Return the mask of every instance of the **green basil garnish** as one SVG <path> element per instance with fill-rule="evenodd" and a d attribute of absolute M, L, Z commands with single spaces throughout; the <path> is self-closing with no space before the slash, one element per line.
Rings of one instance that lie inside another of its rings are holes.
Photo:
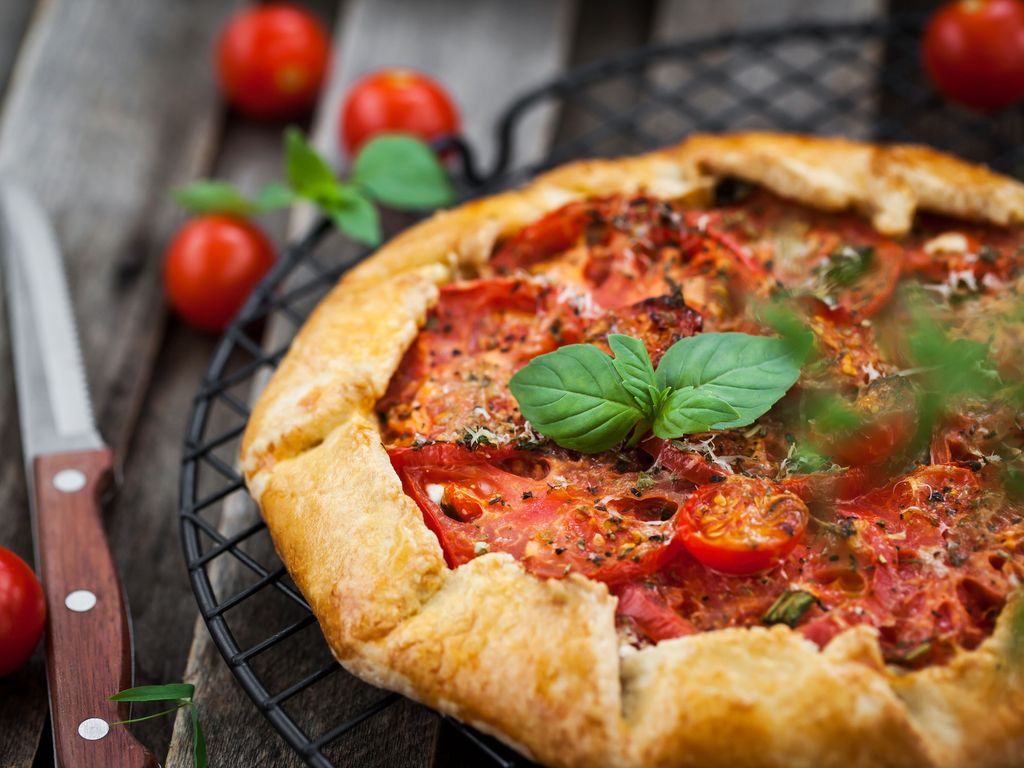
<path fill-rule="evenodd" d="M 748 425 L 764 413 L 796 382 L 807 348 L 780 338 L 734 333 L 708 333 L 679 340 L 668 350 L 655 372 L 644 344 L 636 338 L 615 334 L 608 336 L 614 358 L 594 346 L 583 344 L 569 345 L 534 359 L 508 382 L 522 412 L 534 429 L 564 447 L 591 454 L 615 447 L 632 433 L 632 444 L 652 429 L 659 438 L 670 439 L 693 433 Z"/>
<path fill-rule="evenodd" d="M 810 607 L 817 602 L 817 598 L 811 593 L 801 590 L 783 592 L 762 617 L 762 622 L 769 625 L 784 624 L 790 627 L 794 627 Z"/>

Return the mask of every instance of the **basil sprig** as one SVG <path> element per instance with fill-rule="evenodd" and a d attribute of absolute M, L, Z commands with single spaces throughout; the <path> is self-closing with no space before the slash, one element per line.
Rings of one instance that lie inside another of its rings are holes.
<path fill-rule="evenodd" d="M 362 148 L 356 157 L 349 177 L 343 182 L 297 128 L 288 128 L 285 133 L 285 166 L 286 184 L 276 183 L 265 186 L 255 197 L 250 198 L 228 183 L 215 180 L 201 180 L 179 188 L 174 192 L 175 200 L 194 213 L 225 213 L 240 216 L 251 216 L 291 205 L 301 199 L 314 203 L 348 236 L 360 243 L 378 245 L 382 237 L 377 203 L 401 210 L 431 209 L 449 204 L 455 199 L 453 187 L 435 152 L 425 143 L 413 137 L 399 134 L 386 134 L 375 137 Z"/>
<path fill-rule="evenodd" d="M 199 720 L 199 710 L 194 701 L 195 685 L 183 683 L 159 685 L 145 685 L 123 690 L 109 697 L 109 700 L 119 702 L 162 702 L 174 704 L 170 708 L 150 714 L 113 723 L 111 725 L 125 725 L 152 719 L 173 713 L 180 709 L 187 707 L 190 711 L 193 742 L 193 768 L 208 768 L 205 738 Z"/>
<path fill-rule="evenodd" d="M 672 439 L 691 433 L 745 426 L 764 414 L 797 380 L 807 348 L 783 338 L 733 333 L 708 333 L 685 338 L 675 343 L 666 353 L 655 371 L 642 340 L 614 333 L 607 338 L 614 357 L 589 344 L 572 344 L 536 358 L 513 376 L 508 384 L 523 414 L 535 430 L 564 447 L 590 454 L 614 448 L 628 437 L 633 445 L 651 430 L 659 438 Z"/>

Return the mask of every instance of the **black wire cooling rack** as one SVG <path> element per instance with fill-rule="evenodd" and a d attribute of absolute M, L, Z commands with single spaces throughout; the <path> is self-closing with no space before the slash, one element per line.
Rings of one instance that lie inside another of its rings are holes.
<path fill-rule="evenodd" d="M 452 138 L 461 168 L 457 181 L 467 197 L 515 184 L 541 169 L 578 157 L 633 153 L 674 142 L 692 131 L 720 131 L 758 128 L 841 135 L 885 141 L 917 141 L 943 148 L 1017 176 L 1024 176 L 1024 111 L 1017 109 L 984 115 L 947 104 L 925 82 L 919 66 L 919 25 L 915 19 L 876 24 L 813 26 L 723 36 L 694 42 L 645 48 L 577 70 L 532 91 L 511 104 L 498 126 L 498 155 L 492 169 L 480 170 L 470 146 Z M 384 743 L 430 752 L 437 745 L 417 737 L 430 713 L 398 696 L 354 681 L 331 658 L 306 602 L 289 578 L 247 493 L 236 465 L 238 443 L 248 417 L 251 396 L 284 355 L 291 336 L 339 275 L 366 255 L 334 239 L 323 222 L 286 252 L 221 339 L 194 403 L 184 447 L 180 504 L 181 532 L 189 574 L 199 607 L 217 648 L 252 701 L 310 766 L 370 766 Z M 448 718 L 440 730 L 446 748 L 432 765 L 490 765 L 511 768 L 527 764 L 501 745 Z M 524 162 L 516 134 L 524 122 L 554 113 L 556 127 L 550 151 L 539 161 Z M 327 723 L 310 716 L 312 700 L 336 702 L 336 715 Z"/>

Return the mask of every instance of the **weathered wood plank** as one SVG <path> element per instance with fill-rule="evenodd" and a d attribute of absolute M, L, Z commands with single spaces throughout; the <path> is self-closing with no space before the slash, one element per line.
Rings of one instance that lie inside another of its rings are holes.
<path fill-rule="evenodd" d="M 487 146 L 495 118 L 504 103 L 488 91 L 497 72 L 509 88 L 502 97 L 549 75 L 561 64 L 566 52 L 571 5 L 563 2 L 550 7 L 531 2 L 538 12 L 532 33 L 511 19 L 524 11 L 498 2 L 474 3 L 463 0 L 428 5 L 354 0 L 339 19 L 336 38 L 338 54 L 313 132 L 315 144 L 337 160 L 336 117 L 341 99 L 355 78 L 376 67 L 402 65 L 425 69 L 450 87 L 460 102 L 475 107 L 463 116 L 467 134 Z M 197 685 L 197 697 L 204 709 L 211 744 L 220 738 L 240 765 L 299 766 L 299 759 L 278 739 L 253 738 L 253 706 L 228 681 L 230 676 L 203 627 L 199 626 L 189 659 L 187 678 Z M 397 704 L 327 750 L 339 766 L 427 766 L 438 730 L 435 716 L 408 702 Z M 315 694 L 297 697 L 287 709 L 311 735 L 317 735 L 382 694 L 339 672 L 317 685 Z M 261 673 L 272 687 L 297 680 L 297 668 L 319 651 L 323 662 L 323 643 L 314 629 L 302 631 L 281 653 L 277 664 L 267 662 Z M 225 507 L 220 529 L 228 533 L 244 529 L 254 521 L 256 512 L 244 499 L 232 500 Z M 250 580 L 242 569 L 219 559 L 212 570 L 219 595 L 229 594 Z M 189 728 L 179 716 L 167 766 L 181 768 L 189 764 Z M 269 324 L 265 346 L 272 347 L 284 342 L 295 330 L 288 321 Z M 310 211 L 296 210 L 289 230 L 295 235 L 309 225 Z M 252 607 L 266 617 L 286 609 L 269 595 L 263 608 Z M 329 248 L 339 259 L 355 253 L 351 246 L 340 241 Z M 523 57 L 523 48 L 538 51 L 538 36 L 549 42 L 533 61 Z M 386 225 L 391 232 L 408 222 L 405 217 L 387 216 Z M 533 129 L 538 143 L 547 125 Z M 494 47 L 495 36 L 508 41 Z M 280 626 L 279 617 L 264 626 Z M 257 728 L 263 733 L 269 730 L 262 722 Z M 488 77 L 480 74 L 485 60 Z"/>
<path fill-rule="evenodd" d="M 884 0 L 849 0 L 845 2 L 833 2 L 829 0 L 777 0 L 767 3 L 756 0 L 658 0 L 653 30 L 655 40 L 680 40 L 726 32 L 791 25 L 807 22 L 840 22 L 874 18 L 884 11 Z"/>
<path fill-rule="evenodd" d="M 0 99 L 2 99 L 11 75 L 17 55 L 37 4 L 35 0 L 5 0 L 0 6 Z"/>
<path fill-rule="evenodd" d="M 159 251 L 177 216 L 164 202 L 165 188 L 194 174 L 210 154 L 218 126 L 218 110 L 204 60 L 193 51 L 208 46 L 226 6 L 193 0 L 177 3 L 122 3 L 109 0 L 51 0 L 41 7 L 18 57 L 15 76 L 9 87 L 0 130 L 0 168 L 36 192 L 53 217 L 64 251 L 95 405 L 102 431 L 123 457 L 160 335 L 163 317 L 159 295 Z M 23 554 L 30 552 L 29 529 L 6 331 L 0 332 L 0 506 L 10 513 L 0 516 L 0 540 Z M 0 700 L 17 702 L 17 709 L 0 711 L 0 734 L 19 733 L 28 738 L 0 739 L 0 765 L 22 765 L 31 758 L 46 705 L 44 686 L 11 677 L 0 683 Z M 148 554 L 134 549 L 129 526 L 115 549 L 121 564 Z M 4 14 L 14 13 L 14 6 L 4 2 Z M 0 312 L 0 327 L 6 328 L 6 316 Z M 128 582 L 129 595 L 139 585 Z M 130 525 L 145 529 L 136 518 Z"/>

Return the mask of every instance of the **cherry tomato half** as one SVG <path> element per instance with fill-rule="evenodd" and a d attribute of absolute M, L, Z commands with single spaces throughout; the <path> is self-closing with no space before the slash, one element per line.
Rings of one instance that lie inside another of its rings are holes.
<path fill-rule="evenodd" d="M 688 552 L 703 565 L 719 572 L 736 575 L 745 575 L 768 569 L 782 560 L 797 544 L 808 524 L 809 514 L 806 504 L 795 494 L 767 480 L 733 475 L 719 482 L 699 487 L 677 515 L 677 537 Z"/>
<path fill-rule="evenodd" d="M 945 5 L 932 17 L 925 30 L 923 48 L 925 68 L 937 88 L 949 99 L 980 109 L 996 109 L 1007 106 L 1024 98 L 1024 4 L 1018 0 L 959 0 Z"/>
<path fill-rule="evenodd" d="M 369 74 L 355 84 L 345 100 L 340 116 L 339 130 L 342 144 L 348 154 L 352 157 L 365 142 L 377 134 L 391 132 L 411 134 L 427 141 L 458 132 L 460 124 L 458 111 L 452 99 L 439 83 L 423 74 L 409 69 L 388 69 Z"/>
<path fill-rule="evenodd" d="M 321 22 L 305 10 L 288 4 L 273 3 L 244 9 L 232 17 L 221 33 L 217 47 L 217 67 L 222 90 L 230 102 L 248 115 L 258 118 L 284 118 L 300 114 L 312 107 L 324 80 L 329 58 L 329 38 Z"/>
<path fill-rule="evenodd" d="M 178 232 L 168 248 L 164 268 L 165 290 L 171 304 L 186 321 L 202 330 L 221 331 L 242 306 L 250 293 L 272 266 L 275 252 L 272 244 L 260 229 L 246 220 L 226 215 L 208 215 L 192 219 Z"/>
<path fill-rule="evenodd" d="M 43 590 L 34 572 L 17 554 L 0 546 L 0 677 L 8 675 L 27 661 L 38 643 L 44 628 L 46 611 Z"/>

